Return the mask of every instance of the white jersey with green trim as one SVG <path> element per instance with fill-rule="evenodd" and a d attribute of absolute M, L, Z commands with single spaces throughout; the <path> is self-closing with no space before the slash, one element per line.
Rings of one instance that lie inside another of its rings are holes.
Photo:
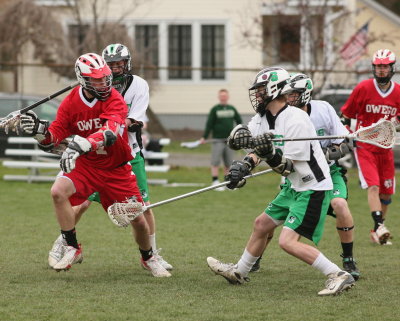
<path fill-rule="evenodd" d="M 340 120 L 334 109 L 328 102 L 320 100 L 311 100 L 308 106 L 308 110 L 307 111 L 316 130 L 317 136 L 337 136 L 348 135 L 349 132 Z M 344 139 L 334 139 L 332 140 L 321 140 L 319 141 L 322 147 L 325 148 L 333 144 L 340 144 Z"/>
<path fill-rule="evenodd" d="M 132 118 L 136 120 L 146 122 L 147 120 L 146 112 L 149 105 L 149 87 L 147 81 L 140 77 L 136 75 L 130 75 L 131 79 L 128 80 L 128 88 L 124 91 L 123 96 L 126 103 L 128 107 L 128 113 L 127 118 Z M 132 156 L 135 157 L 136 153 L 140 151 L 140 148 L 137 141 L 136 137 L 136 133 L 128 132 L 129 143 L 132 151 Z"/>
<path fill-rule="evenodd" d="M 293 189 L 298 192 L 310 190 L 331 190 L 333 186 L 329 172 L 329 168 L 319 142 L 315 140 L 301 141 L 274 142 L 277 152 L 281 151 L 286 158 L 292 160 L 294 171 L 287 176 L 292 185 Z M 316 132 L 309 116 L 302 110 L 296 107 L 290 106 L 285 106 L 276 116 L 272 116 L 267 110 L 267 114 L 262 117 L 258 114 L 253 117 L 247 125 L 253 137 L 259 135 L 269 132 L 273 133 L 277 138 L 316 137 Z"/>

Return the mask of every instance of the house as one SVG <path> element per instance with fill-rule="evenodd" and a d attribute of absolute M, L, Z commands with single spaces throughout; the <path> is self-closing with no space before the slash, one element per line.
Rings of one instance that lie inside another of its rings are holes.
<path fill-rule="evenodd" d="M 313 76 L 316 87 L 338 85 L 351 88 L 363 77 L 370 77 L 370 57 L 377 48 L 400 48 L 398 36 L 400 29 L 400 18 L 374 0 L 266 0 L 262 1 L 250 0 L 204 0 L 200 2 L 193 0 L 157 0 L 137 1 L 140 5 L 130 12 L 124 9 L 129 7 L 133 1 L 123 0 L 105 0 L 98 3 L 108 4 L 106 13 L 99 12 L 99 21 L 116 21 L 123 16 L 120 22 L 134 41 L 133 63 L 138 74 L 148 65 L 155 69 L 153 80 L 148 78 L 151 88 L 151 107 L 166 128 L 184 128 L 203 129 L 208 110 L 217 102 L 217 91 L 222 88 L 229 89 L 231 101 L 247 121 L 254 113 L 248 98 L 248 89 L 258 71 L 265 66 L 272 65 L 282 66 L 290 71 L 304 71 Z M 61 77 L 44 67 L 19 67 L 19 91 L 47 95 L 63 87 L 75 80 Z M 347 67 L 339 57 L 340 49 L 362 25 L 369 21 L 369 35 L 375 40 L 368 45 L 366 54 L 353 66 Z M 66 35 L 77 37 L 76 22 L 66 7 L 68 1 L 58 0 L 36 0 L 37 5 L 51 6 L 53 13 L 62 24 Z M 0 75 L 0 91 L 11 90 L 12 75 Z M 83 8 L 82 22 L 90 24 L 93 18 L 91 8 Z M 32 50 L 27 50 L 23 58 L 25 63 L 39 63 L 31 55 Z M 145 58 L 146 64 L 134 65 L 139 55 Z"/>

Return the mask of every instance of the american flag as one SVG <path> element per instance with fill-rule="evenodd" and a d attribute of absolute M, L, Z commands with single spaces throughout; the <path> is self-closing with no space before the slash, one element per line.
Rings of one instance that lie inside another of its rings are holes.
<path fill-rule="evenodd" d="M 368 43 L 368 28 L 369 22 L 368 22 L 358 30 L 351 38 L 348 42 L 346 42 L 340 51 L 340 55 L 345 62 L 347 66 L 352 66 L 360 57 L 366 53 L 366 47 Z"/>

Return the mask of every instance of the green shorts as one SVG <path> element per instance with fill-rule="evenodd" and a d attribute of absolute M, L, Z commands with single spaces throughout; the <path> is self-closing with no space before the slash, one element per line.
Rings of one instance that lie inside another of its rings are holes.
<path fill-rule="evenodd" d="M 347 170 L 339 165 L 335 164 L 331 166 L 330 167 L 330 174 L 332 178 L 333 184 L 333 189 L 331 192 L 331 199 L 336 198 L 342 198 L 347 200 L 348 196 L 347 179 L 345 175 L 347 171 Z M 337 216 L 334 214 L 332 206 L 329 206 L 328 213 L 328 215 L 335 217 Z"/>
<path fill-rule="evenodd" d="M 291 184 L 284 184 L 280 192 L 272 202 L 268 206 L 265 210 L 265 213 L 273 219 L 277 221 L 284 221 L 283 225 L 293 230 L 300 235 L 312 241 L 317 245 L 321 238 L 323 233 L 324 224 L 327 212 L 330 202 L 330 195 L 331 191 L 312 191 L 297 192 L 288 186 Z"/>
<path fill-rule="evenodd" d="M 138 152 L 133 160 L 130 161 L 131 167 L 132 165 L 132 170 L 136 177 L 137 184 L 144 202 L 148 202 L 149 200 L 149 190 L 147 182 L 147 177 L 145 169 L 145 161 L 140 152 Z M 101 202 L 99 193 L 97 192 L 96 192 L 89 196 L 88 200 L 91 201 Z"/>

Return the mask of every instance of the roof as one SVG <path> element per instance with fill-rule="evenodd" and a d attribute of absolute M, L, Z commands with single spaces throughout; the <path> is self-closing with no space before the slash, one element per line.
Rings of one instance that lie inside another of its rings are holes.
<path fill-rule="evenodd" d="M 399 16 L 395 13 L 392 11 L 391 11 L 384 6 L 377 2 L 372 0 L 358 0 L 362 3 L 363 3 L 369 7 L 376 11 L 382 15 L 386 17 L 394 23 L 400 26 L 400 16 Z"/>

